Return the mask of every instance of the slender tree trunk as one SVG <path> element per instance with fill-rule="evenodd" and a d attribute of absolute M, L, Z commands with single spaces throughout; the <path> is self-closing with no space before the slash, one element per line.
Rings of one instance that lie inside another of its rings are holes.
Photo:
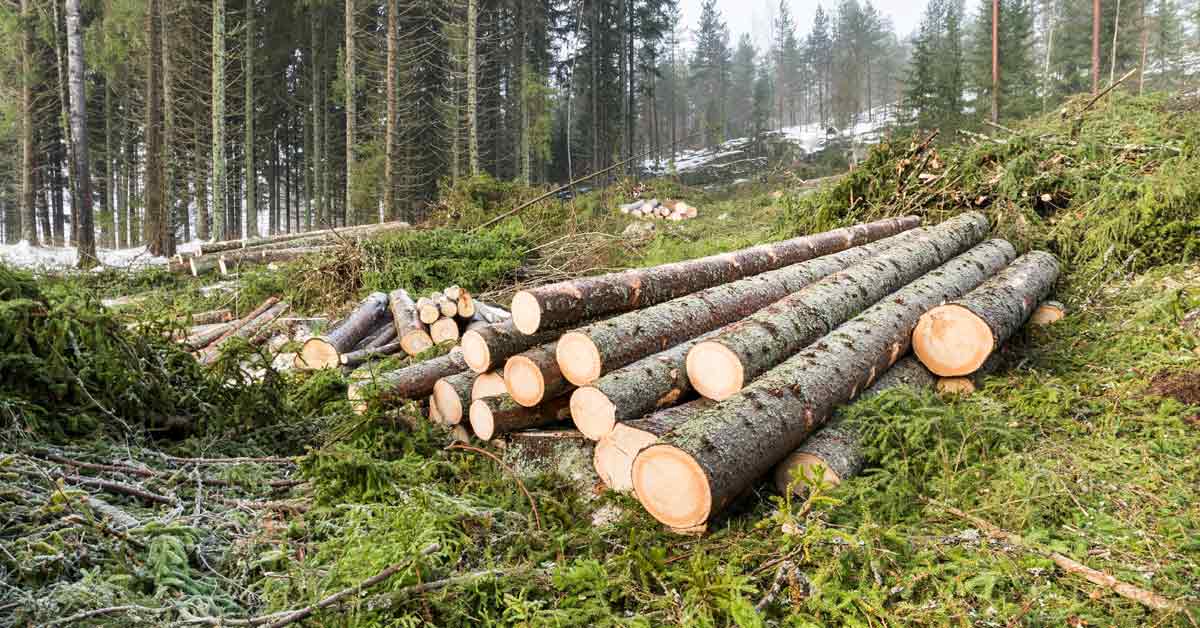
<path fill-rule="evenodd" d="M 1052 2 L 1048 19 L 1048 26 L 1047 45 L 1043 70 L 1043 77 L 1044 83 L 1042 93 L 1042 106 L 1043 114 L 1046 110 L 1048 105 L 1048 98 L 1050 91 L 1051 85 L 1050 64 L 1052 55 L 1056 22 L 1057 2 Z"/>
<path fill-rule="evenodd" d="M 144 236 L 150 255 L 173 255 L 170 231 L 164 196 L 163 173 L 162 103 L 161 92 L 162 46 L 159 18 L 159 0 L 147 0 L 146 32 L 148 47 L 146 81 L 146 103 L 145 142 L 146 164 Z"/>
<path fill-rule="evenodd" d="M 999 120 L 999 101 L 1000 79 L 999 52 L 999 33 L 1000 11 L 1000 0 L 992 0 L 992 88 L 991 111 L 991 121 L 996 124 Z"/>
<path fill-rule="evenodd" d="M 175 37 L 162 38 L 162 33 L 172 33 L 174 26 L 171 19 L 173 9 L 163 10 L 160 5 L 158 30 L 160 34 L 162 66 L 161 100 L 163 127 L 163 143 L 164 201 L 163 205 L 164 243 L 169 249 L 169 255 L 175 255 L 175 233 L 180 222 L 185 226 L 184 241 L 188 239 L 188 204 L 184 202 L 179 190 L 179 183 L 177 157 L 177 131 L 175 111 L 177 74 L 173 59 L 173 44 Z"/>
<path fill-rule="evenodd" d="M 477 24 L 478 0 L 468 0 L 467 9 L 466 40 L 467 56 L 467 112 L 469 173 L 473 177 L 479 174 L 478 120 L 477 103 L 478 96 L 477 83 L 478 64 L 477 43 Z"/>
<path fill-rule="evenodd" d="M 1145 81 L 1145 68 L 1147 57 L 1148 32 L 1146 18 L 1146 0 L 1141 0 L 1140 12 L 1141 46 L 1141 58 L 1138 73 L 1139 77 L 1138 84 L 1138 92 L 1139 96 L 1144 93 Z"/>
<path fill-rule="evenodd" d="M 254 50 L 257 39 L 255 24 L 256 5 L 254 0 L 245 0 L 245 40 L 243 53 L 244 61 L 244 157 L 244 174 L 246 225 L 244 232 L 248 238 L 259 237 L 257 176 L 255 158 L 255 135 Z"/>
<path fill-rule="evenodd" d="M 397 89 L 398 55 L 398 0 L 387 0 L 387 36 L 386 99 L 387 115 L 385 135 L 385 176 L 383 201 L 385 219 L 391 221 L 397 218 L 395 193 L 397 186 L 396 152 L 398 104 Z"/>
<path fill-rule="evenodd" d="M 212 5 L 213 22 L 212 33 L 212 143 L 212 216 L 210 238 L 217 241 L 227 239 L 227 179 L 225 153 L 225 90 L 226 86 L 225 69 L 226 58 L 225 23 L 225 0 L 213 0 Z"/>
<path fill-rule="evenodd" d="M 1092 40 L 1092 94 L 1096 95 L 1099 91 L 1100 61 L 1101 11 L 1101 0 L 1093 0 L 1093 17 Z"/>
<path fill-rule="evenodd" d="M 74 153 L 75 146 L 71 136 L 70 115 L 70 98 L 66 74 L 67 58 L 67 48 L 62 36 L 64 22 L 60 17 L 58 0 L 53 0 L 51 4 L 51 13 L 54 24 L 53 28 L 55 63 L 58 83 L 60 114 L 57 129 L 59 135 L 54 146 L 55 160 L 55 171 L 52 179 L 53 191 L 52 219 L 51 223 L 53 243 L 58 247 L 66 244 L 64 204 L 63 197 L 69 185 L 72 208 L 72 234 L 70 241 L 73 245 L 77 240 L 77 221 L 75 216 L 74 207 L 79 194 Z M 64 185 L 61 172 L 64 161 L 68 171 L 67 180 Z M 68 155 L 62 154 L 64 145 Z"/>
<path fill-rule="evenodd" d="M 102 210 L 105 222 L 102 226 L 102 246 L 116 249 L 116 215 L 114 203 L 113 150 L 113 99 L 111 82 L 104 80 L 104 131 L 105 135 L 104 158 L 104 189 L 102 205 Z"/>
<path fill-rule="evenodd" d="M 1117 54 L 1117 49 L 1120 24 L 1121 0 L 1117 0 L 1114 21 L 1114 30 L 1111 54 L 1110 73 L 1110 85 L 1116 80 L 1115 74 Z"/>
<path fill-rule="evenodd" d="M 347 225 L 352 220 L 356 223 L 361 221 L 353 205 L 353 192 L 356 173 L 356 127 L 357 123 L 356 88 L 355 5 L 355 0 L 345 0 L 345 97 L 346 119 L 345 129 L 346 153 L 345 190 L 343 213 Z"/>
<path fill-rule="evenodd" d="M 72 136 L 75 143 L 74 155 L 76 160 L 75 172 L 78 176 L 79 197 L 73 199 L 73 223 L 77 224 L 79 267 L 84 269 L 93 267 L 97 264 L 90 176 L 87 125 L 87 112 L 84 81 L 85 69 L 80 8 L 80 0 L 66 0 L 66 13 Z"/>
<path fill-rule="evenodd" d="M 308 119 L 305 150 L 306 178 L 307 176 L 306 190 L 308 201 L 305 214 L 304 230 L 311 230 L 315 213 L 319 224 L 319 200 L 318 196 L 320 172 L 320 126 L 319 122 L 320 92 L 319 40 L 320 17 L 317 9 L 313 7 L 310 25 L 311 102 L 311 115 Z"/>

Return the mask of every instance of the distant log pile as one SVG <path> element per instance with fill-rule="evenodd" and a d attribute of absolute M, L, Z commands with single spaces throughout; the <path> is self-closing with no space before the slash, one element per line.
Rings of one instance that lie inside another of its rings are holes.
<path fill-rule="evenodd" d="M 697 218 L 699 214 L 699 210 L 683 201 L 677 200 L 658 201 L 660 199 L 650 199 L 648 200 L 638 200 L 628 204 L 621 205 L 619 209 L 621 213 L 638 218 L 661 219 L 671 221 L 682 221 Z"/>

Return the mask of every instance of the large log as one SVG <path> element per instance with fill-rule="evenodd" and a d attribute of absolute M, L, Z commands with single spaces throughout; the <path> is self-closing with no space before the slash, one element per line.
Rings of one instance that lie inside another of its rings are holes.
<path fill-rule="evenodd" d="M 698 399 L 679 406 L 667 408 L 643 418 L 617 424 L 611 432 L 598 440 L 593 453 L 593 465 L 602 482 L 611 490 L 624 493 L 632 491 L 632 466 L 637 454 L 643 449 L 657 442 L 659 438 L 667 435 L 676 427 L 684 423 L 696 413 L 712 405 L 713 401 L 706 399 Z"/>
<path fill-rule="evenodd" d="M 506 394 L 498 396 L 478 399 L 470 405 L 469 418 L 473 432 L 482 440 L 490 440 L 496 436 L 524 429 L 543 427 L 569 420 L 569 410 L 566 396 L 562 396 L 532 408 L 521 405 L 510 396 Z"/>
<path fill-rule="evenodd" d="M 533 334 L 542 329 L 552 329 L 613 313 L 628 311 L 667 301 L 707 288 L 811 259 L 884 238 L 915 227 L 921 222 L 918 217 L 904 217 L 871 223 L 754 247 L 735 252 L 643 269 L 637 269 L 552 284 L 516 293 L 512 303 L 513 318 L 518 329 L 525 334 Z"/>
<path fill-rule="evenodd" d="M 347 353 L 341 354 L 340 358 L 342 366 L 354 368 L 370 361 L 394 355 L 403 350 L 401 341 L 395 340 L 386 344 L 375 346 L 370 346 Z"/>
<path fill-rule="evenodd" d="M 372 379 L 356 383 L 349 388 L 348 397 L 357 411 L 361 413 L 365 408 L 364 404 L 358 402 L 365 400 L 367 391 L 374 391 L 376 400 L 384 404 L 392 404 L 411 399 L 423 399 L 432 395 L 437 380 L 468 370 L 461 353 L 454 352 L 394 371 L 382 374 Z"/>
<path fill-rule="evenodd" d="M 956 258 L 895 293 L 893 297 L 876 304 L 817 343 L 760 377 L 738 394 L 696 414 L 657 443 L 641 451 L 634 462 L 633 481 L 637 497 L 652 516 L 674 529 L 695 529 L 701 527 L 821 426 L 838 406 L 853 399 L 908 350 L 913 327 L 923 313 L 945 301 L 955 299 L 971 291 L 1016 258 L 1014 249 L 1005 241 L 991 240 Z"/>
<path fill-rule="evenodd" d="M 729 398 L 756 378 L 880 300 L 983 240 L 989 229 L 988 219 L 981 213 L 971 212 L 947 221 L 874 257 L 834 274 L 784 298 L 729 327 L 716 337 L 697 344 L 687 355 L 687 372 L 692 385 L 702 396 L 717 400 Z"/>
<path fill-rule="evenodd" d="M 396 289 L 389 294 L 389 306 L 397 336 L 400 340 L 404 351 L 410 355 L 416 355 L 433 346 L 433 342 L 418 314 L 416 305 L 408 292 L 403 289 Z"/>
<path fill-rule="evenodd" d="M 324 230 L 287 234 L 251 239 L 222 241 L 209 243 L 202 243 L 198 246 L 196 255 L 200 256 L 240 249 L 252 249 L 270 245 L 275 245 L 287 243 L 288 249 L 296 246 L 295 242 L 300 240 L 311 241 L 336 240 L 340 237 L 359 237 L 365 235 L 407 228 L 411 225 L 403 222 L 392 222 L 352 227 L 340 228 L 336 230 Z"/>
<path fill-rule="evenodd" d="M 527 335 L 517 330 L 512 319 L 480 329 L 470 330 L 463 334 L 460 341 L 463 350 L 464 358 L 471 369 L 478 373 L 486 372 L 502 365 L 511 357 L 539 345 L 556 340 L 561 334 L 556 331 L 544 332 L 532 335 Z"/>
<path fill-rule="evenodd" d="M 449 425 L 458 425 L 466 415 L 472 403 L 472 390 L 478 374 L 468 370 L 439 379 L 435 384 L 433 390 L 433 395 L 439 409 L 443 422 Z"/>
<path fill-rule="evenodd" d="M 378 327 L 380 323 L 388 314 L 388 294 L 377 292 L 370 295 L 336 327 L 324 335 L 309 339 L 303 345 L 296 359 L 296 368 L 317 369 L 341 365 L 341 354 L 352 350 L 365 336 Z"/>
<path fill-rule="evenodd" d="M 1011 266 L 962 298 L 934 308 L 922 316 L 914 331 L 912 340 L 914 353 L 931 372 L 944 377 L 964 376 L 978 370 L 992 353 L 1028 320 L 1041 301 L 1049 294 L 1058 278 L 1060 270 L 1058 260 L 1047 252 L 1033 251 L 1016 260 Z"/>
<path fill-rule="evenodd" d="M 917 229 L 865 245 L 710 288 L 663 303 L 624 314 L 565 333 L 558 343 L 557 358 L 564 376 L 575 385 L 582 386 L 592 383 L 608 372 L 722 326 L 742 319 L 790 294 L 794 293 L 825 277 L 887 251 L 892 247 L 917 237 L 924 231 Z"/>
<path fill-rule="evenodd" d="M 526 407 L 534 407 L 546 400 L 564 395 L 573 388 L 562 375 L 555 356 L 556 343 L 549 343 L 512 357 L 506 363 L 504 369 L 504 381 L 509 394 L 518 403 Z"/>
<path fill-rule="evenodd" d="M 227 275 L 237 272 L 242 264 L 261 264 L 290 262 L 305 256 L 329 252 L 337 249 L 337 246 L 312 246 L 278 249 L 234 251 L 218 255 L 218 267 L 222 275 Z"/>

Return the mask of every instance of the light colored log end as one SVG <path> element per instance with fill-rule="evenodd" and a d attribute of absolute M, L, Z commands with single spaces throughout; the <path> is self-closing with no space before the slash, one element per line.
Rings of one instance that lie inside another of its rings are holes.
<path fill-rule="evenodd" d="M 456 321 L 452 318 L 441 318 L 432 324 L 430 328 L 430 336 L 433 342 L 440 344 L 440 343 L 450 341 L 457 341 L 459 338 L 459 329 Z"/>
<path fill-rule="evenodd" d="M 936 385 L 937 390 L 941 393 L 948 394 L 970 395 L 977 391 L 977 387 L 970 377 L 944 377 L 939 379 Z"/>
<path fill-rule="evenodd" d="M 1047 326 L 1062 320 L 1066 314 L 1065 309 L 1061 304 L 1054 302 L 1045 302 L 1039 306 L 1031 316 L 1030 321 L 1033 325 L 1040 326 Z"/>
<path fill-rule="evenodd" d="M 472 386 L 471 397 L 473 401 L 485 398 L 499 396 L 507 393 L 507 389 L 502 372 L 489 372 L 480 375 L 476 378 Z"/>
<path fill-rule="evenodd" d="M 418 315 L 421 322 L 427 324 L 427 325 L 435 323 L 441 316 L 441 312 L 437 304 L 427 301 L 426 302 L 418 306 Z"/>
<path fill-rule="evenodd" d="M 635 458 L 632 470 L 632 482 L 636 495 L 647 511 L 659 521 L 673 529 L 688 529 L 704 525 L 712 512 L 712 497 L 707 476 L 697 461 L 685 451 L 670 445 L 659 444 L 643 449 Z"/>
<path fill-rule="evenodd" d="M 504 370 L 504 378 L 507 390 L 515 402 L 525 407 L 533 407 L 537 405 L 543 400 L 545 391 L 545 381 L 541 370 L 534 361 L 523 355 L 519 355 L 511 358 L 506 362 Z"/>
<path fill-rule="evenodd" d="M 463 358 L 467 365 L 476 373 L 484 373 L 491 369 L 491 361 L 490 350 L 484 338 L 475 330 L 470 330 L 463 334 L 459 345 L 462 349 Z"/>
<path fill-rule="evenodd" d="M 473 432 L 482 440 L 491 440 L 495 434 L 495 423 L 493 414 L 490 407 L 484 400 L 480 399 L 473 402 L 470 407 L 469 414 L 469 421 Z"/>
<path fill-rule="evenodd" d="M 309 338 L 303 345 L 300 352 L 297 356 L 295 364 L 298 368 L 314 370 L 341 365 L 341 356 L 335 347 L 322 337 Z"/>
<path fill-rule="evenodd" d="M 462 422 L 465 410 L 459 397 L 453 386 L 448 383 L 444 378 L 436 382 L 434 386 L 433 397 L 437 406 L 443 422 L 448 425 L 456 425 Z"/>
<path fill-rule="evenodd" d="M 716 342 L 707 341 L 699 343 L 690 350 L 686 358 L 686 371 L 693 388 L 704 397 L 719 401 L 729 398 L 742 389 L 745 384 L 745 370 L 738 356 L 724 345 Z"/>
<path fill-rule="evenodd" d="M 564 378 L 577 386 L 584 386 L 592 383 L 599 379 L 602 373 L 602 361 L 600 353 L 594 341 L 584 333 L 576 332 L 569 332 L 561 337 L 556 346 L 556 360 Z"/>
<path fill-rule="evenodd" d="M 823 483 L 833 486 L 839 485 L 841 478 L 829 466 L 826 462 L 817 456 L 810 453 L 794 452 L 783 461 L 777 465 L 774 476 L 775 485 L 779 492 L 785 494 L 790 490 L 796 497 L 805 497 L 808 491 L 809 483 L 818 477 L 817 473 L 818 467 L 823 469 L 821 479 Z"/>
<path fill-rule="evenodd" d="M 657 437 L 650 433 L 620 423 L 612 432 L 597 442 L 593 456 L 594 467 L 599 477 L 610 490 L 626 493 L 633 491 L 632 467 L 637 454 L 643 449 L 657 442 Z"/>
<path fill-rule="evenodd" d="M 598 441 L 610 434 L 616 426 L 616 407 L 601 390 L 593 387 L 584 387 L 576 390 L 571 396 L 570 405 L 571 416 L 577 428 L 582 433 L 591 440 Z"/>
<path fill-rule="evenodd" d="M 401 339 L 401 346 L 408 355 L 416 355 L 430 348 L 435 344 L 429 333 L 423 330 L 413 330 L 406 333 Z"/>
<path fill-rule="evenodd" d="M 445 423 L 444 419 L 438 407 L 435 395 L 431 395 L 429 399 L 429 420 L 433 423 Z"/>
<path fill-rule="evenodd" d="M 521 332 L 527 335 L 531 335 L 537 332 L 541 323 L 541 307 L 534 296 L 525 290 L 514 295 L 511 306 L 511 312 L 515 327 Z"/>
<path fill-rule="evenodd" d="M 934 374 L 944 377 L 958 377 L 968 375 L 979 369 L 995 348 L 995 341 L 990 328 L 984 320 L 967 308 L 954 304 L 948 304 L 937 307 L 922 315 L 913 333 L 912 341 L 913 351 L 921 362 Z"/>

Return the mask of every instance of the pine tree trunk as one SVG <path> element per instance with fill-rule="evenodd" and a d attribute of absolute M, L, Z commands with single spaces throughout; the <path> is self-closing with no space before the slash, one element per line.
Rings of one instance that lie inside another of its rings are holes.
<path fill-rule="evenodd" d="M 105 136 L 104 159 L 104 194 L 103 209 L 105 213 L 106 224 L 102 228 L 106 233 L 102 245 L 111 248 L 117 248 L 117 228 L 115 198 L 115 175 L 113 150 L 114 146 L 113 121 L 113 90 L 111 82 L 105 80 L 104 107 L 104 129 Z"/>
<path fill-rule="evenodd" d="M 1001 269 L 1016 256 L 1012 246 L 995 239 L 978 246 L 895 293 L 894 297 L 875 305 L 816 344 L 759 378 L 741 393 L 696 414 L 655 445 L 641 451 L 634 462 L 633 481 L 638 496 L 651 515 L 674 529 L 692 529 L 703 525 L 823 424 L 837 407 L 852 400 L 907 351 L 911 331 L 922 313 L 942 302 L 962 297 Z"/>
<path fill-rule="evenodd" d="M 388 315 L 388 294 L 376 292 L 370 295 L 335 328 L 323 335 L 306 341 L 296 359 L 297 368 L 317 369 L 339 365 L 341 354 L 350 351 L 373 330 L 379 327 L 380 322 Z"/>
<path fill-rule="evenodd" d="M 512 357 L 505 363 L 504 374 L 506 388 L 516 402 L 526 407 L 536 407 L 545 400 L 561 396 L 573 389 L 563 376 L 558 366 L 555 355 L 556 343 L 551 342 L 534 348 Z"/>
<path fill-rule="evenodd" d="M 76 160 L 75 171 L 78 177 L 79 197 L 73 199 L 73 222 L 77 223 L 79 267 L 86 269 L 97 265 L 90 171 L 90 154 L 88 148 L 87 110 L 84 83 L 85 69 L 80 8 L 80 0 L 66 0 L 66 12 L 69 73 L 69 88 L 71 99 L 71 118 L 72 136 L 75 143 L 74 155 Z"/>
<path fill-rule="evenodd" d="M 552 331 L 527 335 L 517 330 L 511 319 L 502 323 L 479 329 L 468 331 L 462 335 L 461 344 L 466 362 L 476 373 L 483 373 L 503 365 L 507 359 L 538 345 L 555 340 L 560 336 L 562 332 Z"/>
<path fill-rule="evenodd" d="M 353 205 L 353 190 L 357 174 L 356 151 L 357 110 L 356 93 L 357 84 L 356 63 L 356 48 L 355 35 L 356 21 L 355 0 L 345 0 L 345 96 L 346 118 L 345 131 L 346 153 L 346 163 L 344 209 L 345 224 L 358 224 L 361 220 Z"/>
<path fill-rule="evenodd" d="M 244 141 L 243 145 L 246 224 L 245 233 L 247 237 L 254 238 L 259 236 L 257 177 L 255 158 L 255 100 L 254 52 L 257 40 L 257 33 L 255 29 L 255 0 L 245 0 L 245 36 L 243 53 L 244 67 L 243 73 L 244 93 Z"/>
<path fill-rule="evenodd" d="M 390 405 L 406 400 L 428 398 L 433 391 L 435 384 L 440 379 L 464 372 L 468 368 L 460 353 L 452 353 L 380 375 L 373 380 L 351 385 L 347 395 L 358 413 L 366 410 L 362 402 L 372 390 L 381 404 Z"/>
<path fill-rule="evenodd" d="M 21 0 L 21 19 L 22 77 L 20 94 L 21 136 L 22 151 L 21 172 L 21 238 L 34 246 L 38 245 L 34 179 L 35 167 L 34 157 L 33 86 L 34 77 L 33 62 L 34 51 L 33 44 L 35 18 L 33 0 Z"/>
<path fill-rule="evenodd" d="M 695 414 L 711 406 L 714 402 L 707 399 L 699 399 L 677 406 L 667 408 L 644 417 L 619 424 L 596 443 L 593 456 L 593 466 L 601 480 L 610 490 L 627 494 L 633 490 L 632 467 L 637 454 L 671 432 L 676 427 L 685 423 Z"/>
<path fill-rule="evenodd" d="M 541 329 L 551 329 L 610 313 L 627 311 L 660 303 L 707 288 L 843 250 L 890 236 L 918 226 L 920 218 L 910 217 L 890 219 L 754 247 L 739 251 L 645 269 L 639 269 L 563 282 L 519 292 L 513 299 L 513 320 L 519 330 L 529 335 Z"/>
<path fill-rule="evenodd" d="M 1092 96 L 1098 95 L 1099 90 L 1100 62 L 1101 12 L 1101 4 L 1100 0 L 1093 0 L 1092 54 L 1092 65 L 1091 69 L 1092 87 Z"/>
<path fill-rule="evenodd" d="M 472 393 L 476 380 L 480 375 L 471 371 L 464 371 L 440 379 L 434 384 L 433 396 L 438 408 L 442 423 L 449 425 L 458 425 L 466 417 L 472 402 Z"/>
<path fill-rule="evenodd" d="M 148 45 L 146 81 L 146 121 L 145 125 L 146 145 L 145 150 L 146 162 L 144 238 L 147 244 L 147 250 L 151 255 L 168 256 L 173 254 L 172 247 L 168 243 L 168 237 L 172 237 L 164 196 L 163 172 L 162 101 L 161 91 L 162 47 L 159 0 L 147 0 L 146 32 Z"/>
<path fill-rule="evenodd" d="M 478 91 L 477 86 L 478 63 L 477 46 L 477 26 L 478 0 L 467 0 L 466 32 L 467 60 L 467 118 L 469 174 L 473 177 L 479 174 L 478 115 L 477 110 Z"/>
<path fill-rule="evenodd" d="M 566 396 L 561 396 L 533 408 L 526 407 L 519 404 L 508 394 L 504 395 L 482 398 L 471 403 L 469 414 L 469 419 L 474 433 L 481 439 L 487 441 L 501 435 L 526 429 L 545 427 L 570 419 Z"/>
<path fill-rule="evenodd" d="M 398 71 L 398 0 L 387 0 L 387 37 L 386 98 L 387 116 L 385 134 L 385 174 L 383 203 L 385 220 L 396 220 L 398 215 L 395 194 L 398 183 L 398 172 L 396 166 L 395 146 L 397 139 L 398 103 L 396 79 Z"/>
<path fill-rule="evenodd" d="M 913 230 L 872 243 L 716 286 L 654 306 L 620 315 L 564 334 L 558 346 L 558 360 L 565 377 L 573 384 L 583 386 L 593 383 L 603 375 L 646 356 L 665 350 L 691 338 L 750 316 L 761 309 L 830 275 L 867 260 L 919 235 L 924 230 Z"/>
<path fill-rule="evenodd" d="M 913 348 L 917 356 L 931 372 L 944 377 L 952 377 L 968 375 L 978 370 L 992 353 L 1021 327 L 1052 289 L 1059 276 L 1060 268 L 1057 258 L 1047 253 L 1035 251 L 1021 257 L 1008 268 L 964 297 L 932 309 L 923 315 L 913 334 Z"/>
<path fill-rule="evenodd" d="M 702 396 L 721 401 L 735 394 L 759 376 L 885 297 L 983 240 L 990 227 L 987 217 L 978 212 L 970 212 L 945 222 L 868 260 L 859 263 L 792 294 L 732 325 L 716 337 L 698 344 L 687 356 L 687 372 L 692 385 Z"/>
<path fill-rule="evenodd" d="M 59 10 L 60 2 L 56 0 L 50 4 L 53 23 L 53 44 L 60 113 L 56 131 L 57 136 L 53 147 L 54 157 L 53 187 L 52 192 L 53 198 L 51 220 L 51 240 L 55 246 L 65 246 L 68 241 L 65 230 L 64 195 L 68 190 L 73 204 L 79 196 L 77 182 L 76 163 L 73 152 L 75 147 L 70 126 L 70 97 L 66 74 L 67 54 L 66 46 L 62 39 L 64 22 L 60 16 Z M 70 243 L 74 244 L 76 240 L 77 222 L 73 213 Z M 65 182 L 62 172 L 64 164 L 67 171 Z M 64 144 L 68 153 L 63 155 Z"/>
<path fill-rule="evenodd" d="M 425 326 L 420 320 L 414 302 L 409 294 L 404 289 L 398 289 L 389 294 L 389 309 L 392 314 L 394 327 L 405 351 L 409 355 L 416 355 L 432 347 L 434 343 L 430 337 Z"/>
<path fill-rule="evenodd" d="M 225 71 L 226 55 L 225 36 L 225 0 L 213 0 L 212 5 L 213 22 L 212 29 L 212 56 L 211 119 L 212 139 L 211 143 L 212 207 L 210 237 L 214 240 L 226 240 L 229 236 L 227 225 L 227 178 L 225 152 L 225 92 L 226 86 Z"/>

